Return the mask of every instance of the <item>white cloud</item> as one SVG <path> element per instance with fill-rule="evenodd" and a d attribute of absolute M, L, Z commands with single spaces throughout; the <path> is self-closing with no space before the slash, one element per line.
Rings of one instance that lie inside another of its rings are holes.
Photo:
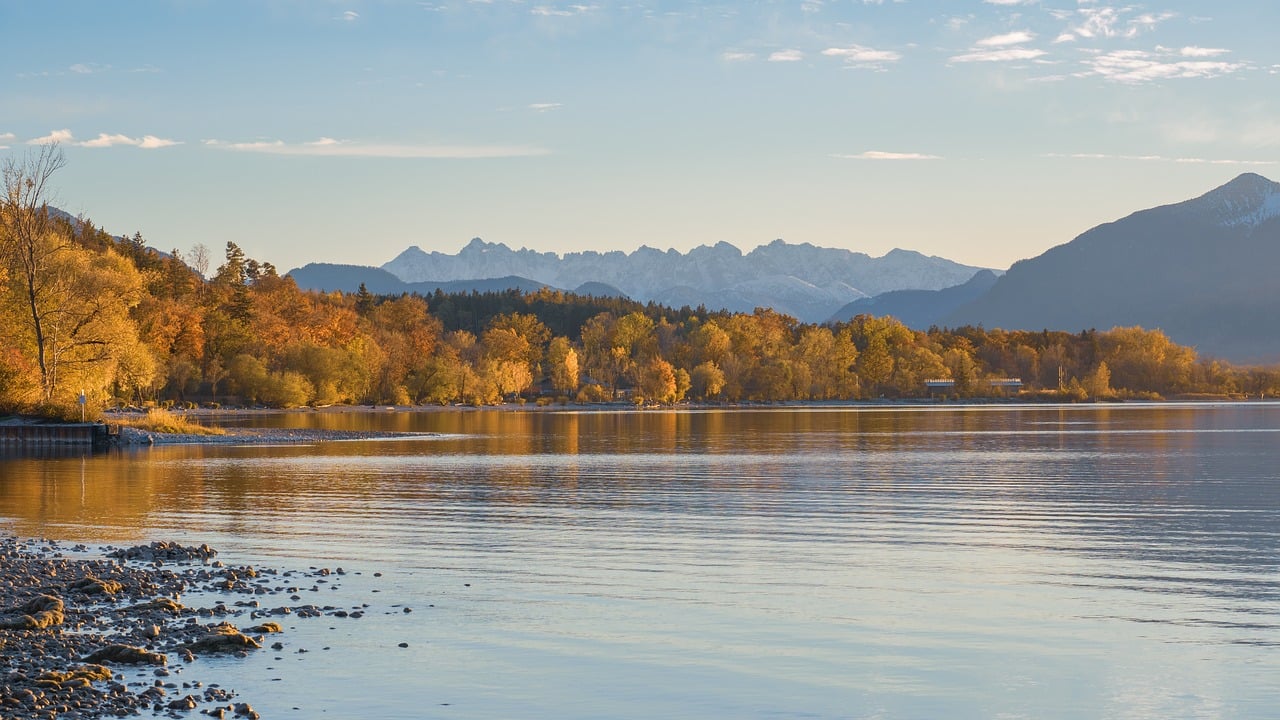
<path fill-rule="evenodd" d="M 1029 5 L 1037 0 L 982 0 L 987 4 L 1003 6 Z"/>
<path fill-rule="evenodd" d="M 299 143 L 286 143 L 280 140 L 243 142 L 226 142 L 214 139 L 202 141 L 207 146 L 236 151 L 293 156 L 390 158 L 443 159 L 469 159 L 531 157 L 549 155 L 550 151 L 543 148 L 527 146 L 467 145 L 422 145 L 384 144 L 342 140 L 324 137 L 315 141 Z"/>
<path fill-rule="evenodd" d="M 1180 48 L 1179 54 L 1184 57 L 1194 57 L 1198 58 L 1209 57 L 1214 57 L 1230 53 L 1229 50 L 1217 48 L 1207 48 L 1192 46 Z"/>
<path fill-rule="evenodd" d="M 97 138 L 81 142 L 71 143 L 77 146 L 89 148 L 102 148 L 122 145 L 136 147 L 144 149 L 154 149 L 173 146 L 181 143 L 175 140 L 165 139 L 152 135 L 146 135 L 141 138 L 134 138 L 121 134 L 114 134 L 100 133 Z"/>
<path fill-rule="evenodd" d="M 341 20 L 347 22 L 353 22 L 359 19 L 360 16 L 358 12 L 349 10 L 344 12 L 339 18 Z"/>
<path fill-rule="evenodd" d="M 1058 44 L 1068 42 L 1075 42 L 1077 39 L 1075 35 L 1069 32 L 1062 32 L 1053 41 L 1054 44 Z"/>
<path fill-rule="evenodd" d="M 133 139 L 123 135 L 110 135 L 102 132 L 96 139 L 82 142 L 76 144 L 83 147 L 99 148 L 104 147 L 109 147 L 115 145 L 132 145 L 136 143 Z"/>
<path fill-rule="evenodd" d="M 1114 8 L 1107 7 L 1101 8 L 1088 7 L 1090 8 L 1080 8 L 1078 12 L 1084 16 L 1084 21 L 1072 30 L 1076 35 L 1087 38 L 1102 37 L 1114 37 L 1118 32 L 1116 28 L 1119 21 L 1119 12 Z"/>
<path fill-rule="evenodd" d="M 1079 8 L 1076 13 L 1084 19 L 1077 26 L 1070 28 L 1070 32 L 1077 36 L 1087 38 L 1112 38 L 1116 37 L 1133 38 L 1142 32 L 1151 30 L 1164 21 L 1174 18 L 1178 15 L 1172 12 L 1152 13 L 1143 13 L 1125 22 L 1124 15 L 1134 8 L 1096 7 L 1089 2 L 1089 6 Z"/>
<path fill-rule="evenodd" d="M 1000 47 L 1021 44 L 1029 42 L 1035 38 L 1036 34 L 1026 31 L 1016 31 L 1005 34 L 988 37 L 977 41 L 976 45 L 982 47 Z"/>
<path fill-rule="evenodd" d="M 144 149 L 153 149 L 172 146 L 182 144 L 181 141 L 160 138 L 152 135 L 146 135 L 137 143 L 137 147 Z"/>
<path fill-rule="evenodd" d="M 1248 68 L 1246 63 L 1217 60 L 1182 60 L 1181 52 L 1164 49 L 1154 53 L 1140 50 L 1119 50 L 1097 54 L 1086 59 L 1085 64 L 1091 69 L 1084 75 L 1096 75 L 1115 82 L 1133 84 L 1169 79 L 1213 78 L 1234 73 Z"/>
<path fill-rule="evenodd" d="M 528 105 L 528 108 L 537 112 L 546 112 L 558 109 L 562 107 L 562 103 L 535 103 Z"/>
<path fill-rule="evenodd" d="M 954 56 L 948 59 L 952 62 L 964 63 L 975 62 L 1002 62 L 1026 60 L 1033 60 L 1048 54 L 1043 50 L 1028 48 L 1007 48 L 996 50 L 974 50 L 968 53 Z"/>
<path fill-rule="evenodd" d="M 16 136 L 12 133 L 6 132 L 4 133 L 0 133 L 0 142 L 7 142 L 13 140 Z"/>
<path fill-rule="evenodd" d="M 822 55 L 830 57 L 840 57 L 847 63 L 852 65 L 875 66 L 899 61 L 903 55 L 895 51 L 879 50 L 855 44 L 845 48 L 828 48 L 822 51 Z"/>
<path fill-rule="evenodd" d="M 838 154 L 831 156 L 840 159 L 871 160 L 906 161 L 933 160 L 944 159 L 940 156 L 918 153 L 908 153 L 877 151 L 872 150 L 857 154 Z"/>
<path fill-rule="evenodd" d="M 31 139 L 27 141 L 27 145 L 45 145 L 55 143 L 67 143 L 73 141 L 73 134 L 69 129 L 53 130 L 49 135 Z"/>
<path fill-rule="evenodd" d="M 795 62 L 804 60 L 804 55 L 802 51 L 793 49 L 786 49 L 773 52 L 768 57 L 768 62 Z"/>
<path fill-rule="evenodd" d="M 727 51 L 721 54 L 722 61 L 731 62 L 744 62 L 752 60 L 756 57 L 753 53 L 736 51 Z"/>

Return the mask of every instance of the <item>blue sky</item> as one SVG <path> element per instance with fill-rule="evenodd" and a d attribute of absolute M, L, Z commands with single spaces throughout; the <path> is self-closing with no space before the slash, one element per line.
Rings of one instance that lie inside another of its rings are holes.
<path fill-rule="evenodd" d="M 424 2 L 222 0 L 122 3 L 0 0 L 6 47 L 0 85 L 0 155 L 22 154 L 31 144 L 59 140 L 68 162 L 57 181 L 59 204 L 117 233 L 139 232 L 163 250 L 205 244 L 219 257 L 228 239 L 285 270 L 310 261 L 381 264 L 411 244 L 452 253 L 473 237 L 546 251 L 688 248 L 727 240 L 745 250 L 776 239 L 882 254 L 897 246 L 991 267 L 1005 267 L 1134 210 L 1193 197 L 1247 170 L 1280 179 L 1280 3 L 1266 1 L 1113 3 L 1106 0 L 806 0 L 740 3 L 447 0 Z"/>

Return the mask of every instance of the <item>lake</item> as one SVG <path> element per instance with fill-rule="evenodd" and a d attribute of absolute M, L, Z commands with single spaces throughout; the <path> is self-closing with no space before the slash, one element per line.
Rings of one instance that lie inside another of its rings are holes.
<path fill-rule="evenodd" d="M 198 660 L 200 678 L 234 687 L 268 718 L 1254 718 L 1275 717 L 1280 699 L 1280 403 L 1186 405 L 841 407 L 625 412 L 486 411 L 297 413 L 242 418 L 260 425 L 424 432 L 416 438 L 278 447 L 156 447 L 81 457 L 0 457 L 0 531 L 94 544 L 134 544 L 162 539 L 211 543 L 225 562 L 347 569 L 339 588 L 302 601 L 369 607 L 361 620 L 306 619 L 289 625 L 285 651 L 260 650 L 245 660 Z"/>

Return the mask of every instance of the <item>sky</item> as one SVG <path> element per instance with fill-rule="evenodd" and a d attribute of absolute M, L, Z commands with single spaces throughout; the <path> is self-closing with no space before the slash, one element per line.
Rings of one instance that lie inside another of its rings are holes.
<path fill-rule="evenodd" d="M 284 271 L 312 261 L 380 265 L 411 245 L 453 254 L 473 237 L 541 251 L 687 249 L 724 241 L 747 251 L 776 239 L 881 255 L 898 247 L 1000 269 L 1137 210 L 1195 197 L 1247 171 L 1280 180 L 1280 4 L 1269 0 L 1112 2 L 1108 0 L 790 0 L 783 2 L 702 2 L 555 0 L 183 0 L 135 2 L 0 0 L 6 47 L 0 71 L 0 156 L 16 158 L 56 140 L 67 162 L 54 181 L 56 204 L 117 234 L 137 233 L 163 250 L 208 246 L 217 262 L 229 240 Z"/>

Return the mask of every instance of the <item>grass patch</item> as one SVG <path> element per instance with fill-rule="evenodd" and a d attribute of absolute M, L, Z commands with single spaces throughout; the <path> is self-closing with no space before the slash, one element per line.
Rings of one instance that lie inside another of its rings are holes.
<path fill-rule="evenodd" d="M 205 426 L 164 409 L 150 409 L 144 417 L 130 420 L 124 420 L 121 424 L 142 430 L 159 433 L 197 435 L 223 435 L 227 432 L 221 428 Z"/>

